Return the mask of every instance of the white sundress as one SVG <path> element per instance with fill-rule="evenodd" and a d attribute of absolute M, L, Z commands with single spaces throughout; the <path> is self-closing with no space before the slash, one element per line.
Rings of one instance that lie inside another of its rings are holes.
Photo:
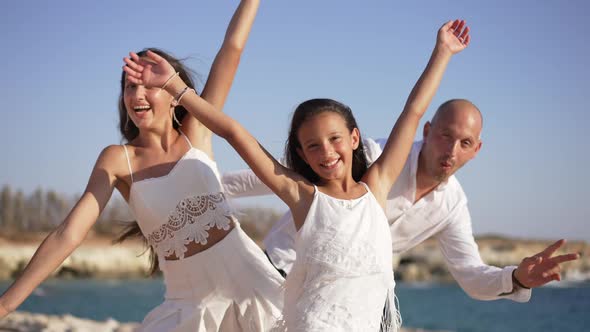
<path fill-rule="evenodd" d="M 184 134 L 190 148 L 166 176 L 133 182 L 133 174 L 129 162 L 132 184 L 129 196 L 129 206 L 145 237 L 157 253 L 166 288 L 164 302 L 155 308 L 147 315 L 138 329 L 142 332 L 195 331 L 201 332 L 222 331 L 267 331 L 274 325 L 282 310 L 283 296 L 282 287 L 283 279 L 267 259 L 264 253 L 243 231 L 235 219 L 223 193 L 216 164 L 203 152 L 193 147 Z M 235 226 L 221 241 L 203 251 L 185 258 L 186 245 L 192 241 L 206 245 L 209 229 L 215 228 L 229 230 L 231 226 Z M 175 253 L 179 260 L 168 261 L 163 258 Z"/>
<path fill-rule="evenodd" d="M 383 210 L 367 186 L 363 183 L 367 189 L 367 193 L 357 199 L 349 200 L 336 199 L 321 192 L 316 187 L 313 200 L 303 226 L 296 236 L 295 245 L 297 257 L 285 284 L 285 301 L 282 321 L 277 324 L 276 331 L 337 332 L 397 331 L 401 324 L 393 292 L 395 284 L 392 266 L 392 245 L 388 222 Z"/>

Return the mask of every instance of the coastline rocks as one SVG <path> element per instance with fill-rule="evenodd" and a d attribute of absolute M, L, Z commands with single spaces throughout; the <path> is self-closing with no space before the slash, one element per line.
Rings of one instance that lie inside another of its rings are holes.
<path fill-rule="evenodd" d="M 85 331 L 108 332 L 133 332 L 139 323 L 120 323 L 112 319 L 107 320 L 102 322 L 79 318 L 69 315 L 58 316 L 28 313 L 24 312 L 14 312 L 0 320 L 0 331 L 27 332 L 66 332 Z"/>
<path fill-rule="evenodd" d="M 76 317 L 69 315 L 64 315 L 60 316 L 37 314 L 16 311 L 12 313 L 0 321 L 0 331 L 5 332 L 99 332 L 133 332 L 140 325 L 137 323 L 121 323 L 111 319 L 104 321 L 95 321 Z M 429 332 L 429 330 L 402 327 L 401 332 Z"/>
<path fill-rule="evenodd" d="M 77 278 L 125 278 L 146 276 L 149 266 L 149 254 L 140 255 L 146 250 L 142 244 L 137 242 L 132 242 L 120 245 L 112 245 L 109 240 L 98 243 L 83 244 L 69 256 L 51 276 L 55 277 L 66 278 L 70 277 Z M 1 243 L 0 248 L 0 280 L 12 279 L 19 275 L 31 258 L 38 247 L 38 243 L 25 244 L 13 243 Z"/>

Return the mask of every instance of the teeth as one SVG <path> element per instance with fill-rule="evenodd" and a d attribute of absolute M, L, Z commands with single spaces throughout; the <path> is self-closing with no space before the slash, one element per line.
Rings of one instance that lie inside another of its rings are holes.
<path fill-rule="evenodd" d="M 134 109 L 136 111 L 146 110 L 150 109 L 150 106 L 148 105 L 144 105 L 146 106 L 135 106 Z"/>
<path fill-rule="evenodd" d="M 338 159 L 334 160 L 330 162 L 321 164 L 323 165 L 321 166 L 329 167 L 335 165 L 338 161 Z"/>

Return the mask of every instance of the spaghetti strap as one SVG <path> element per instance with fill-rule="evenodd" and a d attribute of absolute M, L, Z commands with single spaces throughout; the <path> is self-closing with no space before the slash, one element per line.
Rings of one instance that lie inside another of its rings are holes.
<path fill-rule="evenodd" d="M 192 149 L 193 147 L 188 137 L 179 129 L 178 129 L 180 133 L 184 138 L 187 142 L 190 148 Z"/>
<path fill-rule="evenodd" d="M 133 178 L 133 174 L 132 170 L 128 153 L 128 149 L 127 149 L 126 145 L 123 145 L 125 152 L 126 157 L 129 170 L 131 179 L 131 183 L 135 182 L 134 181 Z"/>

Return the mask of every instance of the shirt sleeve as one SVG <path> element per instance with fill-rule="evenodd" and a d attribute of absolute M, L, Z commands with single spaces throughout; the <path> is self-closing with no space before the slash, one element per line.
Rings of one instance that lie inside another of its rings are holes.
<path fill-rule="evenodd" d="M 267 195 L 272 194 L 272 191 L 255 175 L 253 171 L 249 169 L 223 173 L 221 180 L 225 193 L 232 198 L 249 197 Z"/>
<path fill-rule="evenodd" d="M 369 164 L 371 164 L 381 155 L 384 144 L 385 146 L 386 140 L 382 139 L 380 139 L 374 140 L 370 138 L 364 138 L 363 141 L 365 151 L 365 155 Z"/>
<path fill-rule="evenodd" d="M 510 266 L 501 268 L 485 264 L 481 258 L 478 247 L 473 236 L 470 214 L 465 202 L 453 216 L 449 224 L 437 237 L 439 245 L 449 270 L 457 282 L 470 297 L 480 300 L 494 300 L 504 298 L 519 302 L 528 302 L 532 293 L 530 289 L 517 289 L 513 293 L 512 272 L 517 266 Z"/>

